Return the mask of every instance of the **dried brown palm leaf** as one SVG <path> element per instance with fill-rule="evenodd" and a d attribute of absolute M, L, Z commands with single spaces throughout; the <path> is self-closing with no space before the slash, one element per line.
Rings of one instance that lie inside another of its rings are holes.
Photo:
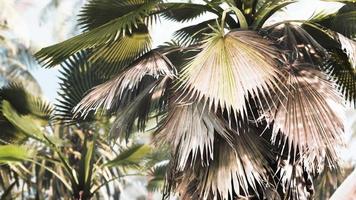
<path fill-rule="evenodd" d="M 328 81 L 324 73 L 310 67 L 294 66 L 285 82 L 289 85 L 289 92 L 286 93 L 287 98 L 281 101 L 277 109 L 271 115 L 269 120 L 274 121 L 272 139 L 273 143 L 277 142 L 284 147 L 288 142 L 289 156 L 294 159 L 298 157 L 290 155 L 290 152 L 299 153 L 301 158 L 306 165 L 314 169 L 325 161 L 325 157 L 334 162 L 337 157 L 337 145 L 342 144 L 343 125 L 340 118 L 334 107 L 343 105 L 341 95 L 335 90 L 331 81 Z M 278 137 L 280 133 L 285 137 Z"/>
<path fill-rule="evenodd" d="M 311 177 L 310 173 L 304 169 L 301 162 L 297 162 L 291 163 L 287 160 L 283 160 L 280 163 L 279 170 L 277 171 L 279 175 L 279 180 L 280 194 L 283 194 L 284 199 L 290 199 L 305 200 L 309 199 L 313 196 L 314 190 L 314 186 Z"/>
<path fill-rule="evenodd" d="M 261 101 L 273 91 L 281 83 L 277 80 L 282 75 L 277 67 L 276 59 L 278 59 L 280 54 L 270 41 L 263 38 L 253 31 L 233 31 L 225 34 L 220 30 L 215 30 L 201 46 L 202 51 L 195 56 L 182 70 L 180 87 L 184 92 L 183 99 L 187 98 L 191 100 L 195 100 L 202 101 L 209 104 L 209 108 L 215 111 L 220 107 L 224 110 L 225 108 L 230 114 L 231 110 L 235 116 L 246 113 L 246 104 L 245 99 L 249 94 Z"/>
<path fill-rule="evenodd" d="M 259 194 L 264 187 L 267 180 L 267 175 L 268 169 L 266 161 L 266 157 L 269 152 L 269 150 L 264 144 L 259 136 L 256 133 L 250 132 L 239 134 L 235 133 L 231 133 L 234 135 L 234 147 L 232 147 L 221 138 L 215 140 L 214 159 L 208 166 L 203 166 L 197 163 L 191 167 L 181 171 L 177 176 L 176 190 L 181 194 L 184 199 L 222 199 L 220 200 L 234 199 L 240 197 L 246 197 L 259 196 Z"/>
<path fill-rule="evenodd" d="M 138 90 L 142 81 L 143 81 L 145 77 L 151 77 L 151 79 L 145 79 L 149 82 L 141 85 L 144 87 L 154 80 L 156 80 L 160 77 L 165 76 L 172 78 L 175 76 L 175 69 L 170 63 L 168 59 L 163 55 L 155 51 L 151 51 L 142 57 L 121 73 L 112 79 L 93 88 L 81 101 L 74 109 L 75 113 L 84 115 L 91 110 L 96 110 L 99 108 L 103 108 L 109 110 L 115 108 L 120 104 L 122 104 L 121 100 L 125 99 L 129 101 L 131 98 L 132 92 Z"/>
<path fill-rule="evenodd" d="M 158 145 L 162 142 L 171 145 L 173 153 L 178 160 L 177 163 L 177 169 L 182 170 L 191 165 L 198 159 L 201 161 L 201 165 L 208 165 L 209 161 L 213 159 L 214 143 L 214 138 L 216 133 L 229 143 L 232 137 L 228 134 L 224 124 L 216 115 L 198 103 L 191 103 L 183 105 L 175 104 L 171 110 L 169 110 L 168 115 L 155 136 L 155 141 Z"/>

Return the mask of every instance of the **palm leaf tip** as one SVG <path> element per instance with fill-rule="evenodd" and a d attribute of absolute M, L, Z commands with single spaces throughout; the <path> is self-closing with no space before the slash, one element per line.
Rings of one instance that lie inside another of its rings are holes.
<path fill-rule="evenodd" d="M 341 34 L 340 35 L 338 32 L 337 37 L 340 43 L 342 50 L 346 53 L 348 57 L 350 62 L 353 69 L 356 70 L 356 42 L 353 40 L 347 38 Z"/>
<path fill-rule="evenodd" d="M 268 167 L 263 152 L 267 153 L 269 152 L 261 143 L 260 138 L 256 135 L 253 136 L 248 133 L 238 135 L 235 133 L 231 133 L 235 136 L 233 140 L 235 146 L 233 147 L 221 138 L 214 142 L 214 160 L 206 166 L 202 166 L 199 162 L 194 164 L 181 171 L 173 173 L 173 180 L 168 181 L 176 190 L 180 192 L 182 199 L 214 199 L 217 197 L 221 197 L 218 199 L 234 199 L 240 197 L 248 198 L 253 196 L 258 197 L 260 189 L 263 189 L 263 184 L 267 179 L 267 175 Z"/>
<path fill-rule="evenodd" d="M 186 65 L 182 71 L 180 88 L 184 91 L 183 99 L 188 99 L 203 100 L 210 103 L 208 107 L 216 111 L 219 107 L 228 109 L 229 113 L 231 108 L 236 115 L 239 113 L 242 115 L 247 112 L 245 100 L 249 94 L 256 98 L 261 102 L 269 95 L 270 91 L 278 90 L 281 85 L 280 79 L 282 75 L 275 60 L 279 59 L 280 53 L 273 45 L 273 43 L 263 38 L 253 31 L 237 31 L 231 32 L 225 35 L 217 31 L 212 33 L 202 46 L 202 51 L 190 62 Z"/>
<path fill-rule="evenodd" d="M 217 134 L 229 143 L 232 140 L 223 122 L 214 114 L 203 108 L 204 107 L 200 104 L 193 103 L 188 105 L 176 105 L 170 110 L 168 115 L 161 127 L 157 132 L 155 136 L 155 143 L 160 144 L 168 144 L 172 146 L 172 151 L 176 155 L 177 163 L 177 169 L 182 170 L 199 159 L 203 165 L 208 165 L 209 161 L 213 159 L 213 146 L 215 134 Z"/>
<path fill-rule="evenodd" d="M 111 110 L 117 106 L 122 101 L 126 101 L 131 99 L 127 99 L 133 91 L 139 90 L 141 82 L 144 81 L 145 78 L 150 77 L 156 80 L 162 77 L 167 77 L 173 79 L 176 73 L 174 67 L 165 56 L 155 51 L 151 51 L 143 56 L 135 62 L 125 70 L 118 75 L 112 79 L 104 83 L 97 86 L 90 91 L 76 106 L 73 111 L 78 115 L 85 115 L 88 111 L 92 110 L 96 110 L 101 107 L 108 110 Z"/>

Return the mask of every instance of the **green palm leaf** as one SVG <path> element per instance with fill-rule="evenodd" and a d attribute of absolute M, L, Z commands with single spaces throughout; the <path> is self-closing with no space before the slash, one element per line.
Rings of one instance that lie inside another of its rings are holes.
<path fill-rule="evenodd" d="M 158 191 L 162 191 L 164 187 L 165 177 L 167 166 L 166 164 L 162 164 L 164 165 L 159 165 L 154 167 L 149 171 L 148 176 L 149 176 L 149 180 L 146 187 L 148 191 L 152 191 L 153 192 Z"/>
<path fill-rule="evenodd" d="M 180 22 L 187 22 L 197 18 L 205 13 L 209 11 L 214 11 L 209 6 L 200 4 L 186 3 L 165 3 L 161 5 L 164 10 L 161 14 L 164 18 L 175 21 Z"/>
<path fill-rule="evenodd" d="M 62 69 L 60 72 L 61 74 L 60 81 L 61 79 L 60 86 L 58 103 L 56 104 L 55 119 L 63 123 L 73 124 L 77 121 L 82 121 L 85 119 L 79 118 L 73 118 L 74 114 L 72 112 L 74 108 L 81 100 L 85 95 L 88 90 L 104 81 L 104 76 L 100 72 L 96 71 L 94 66 L 87 61 L 88 57 L 88 52 L 82 52 L 74 56 L 73 56 L 62 64 Z M 88 113 L 86 120 L 88 121 L 93 120 L 93 115 L 91 112 L 90 116 Z"/>
<path fill-rule="evenodd" d="M 85 30 L 91 30 L 95 28 L 99 27 L 117 18 L 124 16 L 141 8 L 145 6 L 151 8 L 147 5 L 153 2 L 156 3 L 160 1 L 148 0 L 127 0 L 123 1 L 117 0 L 91 0 L 85 5 L 84 5 L 79 15 L 79 25 Z M 149 15 L 156 9 L 153 9 L 147 12 L 147 16 L 145 16 L 144 20 L 148 20 L 150 18 L 154 18 L 150 20 L 154 20 L 155 15 Z"/>
<path fill-rule="evenodd" d="M 41 62 L 44 62 L 44 65 L 48 67 L 52 67 L 60 63 L 74 54 L 82 50 L 94 48 L 98 48 L 98 55 L 94 54 L 93 57 L 94 61 L 100 56 L 104 55 L 110 59 L 112 53 L 124 56 L 116 59 L 123 60 L 135 58 L 140 55 L 142 51 L 146 50 L 150 43 L 150 38 L 147 32 L 147 27 L 143 25 L 143 21 L 150 11 L 155 8 L 158 0 L 152 0 L 154 1 L 149 1 L 133 11 L 110 21 L 89 31 L 83 33 L 63 42 L 43 49 L 35 54 L 36 58 Z M 131 45 L 141 46 L 141 49 L 134 49 L 134 52 L 139 52 L 139 54 L 134 54 L 132 51 Z M 125 50 L 129 52 L 117 52 L 117 50 Z"/>
<path fill-rule="evenodd" d="M 139 167 L 142 162 L 146 156 L 148 156 L 152 151 L 152 147 L 148 145 L 140 144 L 135 144 L 123 150 L 117 157 L 110 161 L 105 164 L 105 166 L 110 167 L 116 166 L 127 167 Z"/>
<path fill-rule="evenodd" d="M 174 37 L 177 42 L 178 40 L 180 45 L 181 44 L 187 46 L 195 44 L 203 41 L 207 36 L 207 34 L 212 32 L 211 26 L 215 26 L 216 24 L 216 19 L 212 19 L 212 20 L 205 21 L 194 25 L 185 27 L 178 30 L 174 33 Z"/>
<path fill-rule="evenodd" d="M 22 162 L 31 159 L 33 156 L 34 158 L 34 151 L 27 148 L 23 146 L 15 145 L 0 145 L 0 163 L 17 162 Z"/>

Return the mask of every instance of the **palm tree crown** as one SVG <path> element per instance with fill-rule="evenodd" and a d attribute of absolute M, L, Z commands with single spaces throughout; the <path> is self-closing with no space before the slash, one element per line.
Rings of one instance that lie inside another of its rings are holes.
<path fill-rule="evenodd" d="M 117 116 L 111 130 L 112 136 L 127 139 L 135 126 L 142 131 L 147 130 L 147 123 L 155 119 L 153 142 L 157 145 L 168 144 L 171 149 L 171 157 L 166 176 L 165 195 L 175 193 L 183 199 L 236 199 L 244 197 L 262 199 L 288 198 L 293 199 L 313 198 L 313 178 L 324 170 L 337 167 L 338 155 L 338 146 L 342 145 L 343 123 L 334 105 L 354 107 L 356 102 L 355 45 L 355 3 L 351 0 L 337 1 L 345 4 L 338 12 L 329 15 L 317 14 L 305 21 L 295 20 L 284 21 L 268 26 L 264 24 L 274 13 L 295 2 L 291 0 L 207 0 L 200 3 L 177 3 L 158 0 L 90 0 L 81 10 L 79 24 L 83 29 L 83 33 L 65 41 L 43 49 L 36 54 L 37 59 L 46 67 L 53 67 L 59 64 L 63 65 L 64 79 L 62 97 L 57 116 L 61 121 L 69 123 L 92 120 L 97 113 Z M 214 14 L 215 18 L 184 27 L 176 32 L 172 41 L 153 49 L 150 31 L 162 18 L 182 23 L 189 22 L 206 13 Z M 342 20 L 349 23 L 338 23 Z"/>

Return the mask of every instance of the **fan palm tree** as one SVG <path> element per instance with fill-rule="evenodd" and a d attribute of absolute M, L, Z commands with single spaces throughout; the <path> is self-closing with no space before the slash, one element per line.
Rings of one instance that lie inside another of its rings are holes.
<path fill-rule="evenodd" d="M 153 140 L 156 145 L 169 144 L 171 151 L 171 158 L 165 177 L 164 196 L 178 195 L 183 199 L 238 199 L 242 198 L 263 199 L 313 199 L 314 190 L 313 181 L 323 170 L 338 168 L 338 148 L 342 143 L 343 125 L 336 108 L 355 105 L 356 90 L 355 57 L 355 2 L 351 0 L 335 1 L 345 3 L 339 11 L 330 15 L 320 13 L 307 20 L 289 20 L 270 25 L 265 24 L 273 14 L 296 1 L 290 0 L 207 0 L 200 3 L 153 0 L 90 0 L 80 12 L 79 24 L 84 32 L 60 43 L 42 49 L 35 55 L 44 67 L 53 67 L 61 63 L 65 77 L 62 82 L 61 99 L 56 115 L 63 123 L 91 122 L 99 115 L 115 115 L 116 119 L 111 128 L 111 137 L 127 140 L 134 129 L 141 131 L 154 130 Z M 150 31 L 157 26 L 161 18 L 183 23 L 194 21 L 207 13 L 212 14 L 213 18 L 184 27 L 175 32 L 172 41 L 152 49 Z"/>

